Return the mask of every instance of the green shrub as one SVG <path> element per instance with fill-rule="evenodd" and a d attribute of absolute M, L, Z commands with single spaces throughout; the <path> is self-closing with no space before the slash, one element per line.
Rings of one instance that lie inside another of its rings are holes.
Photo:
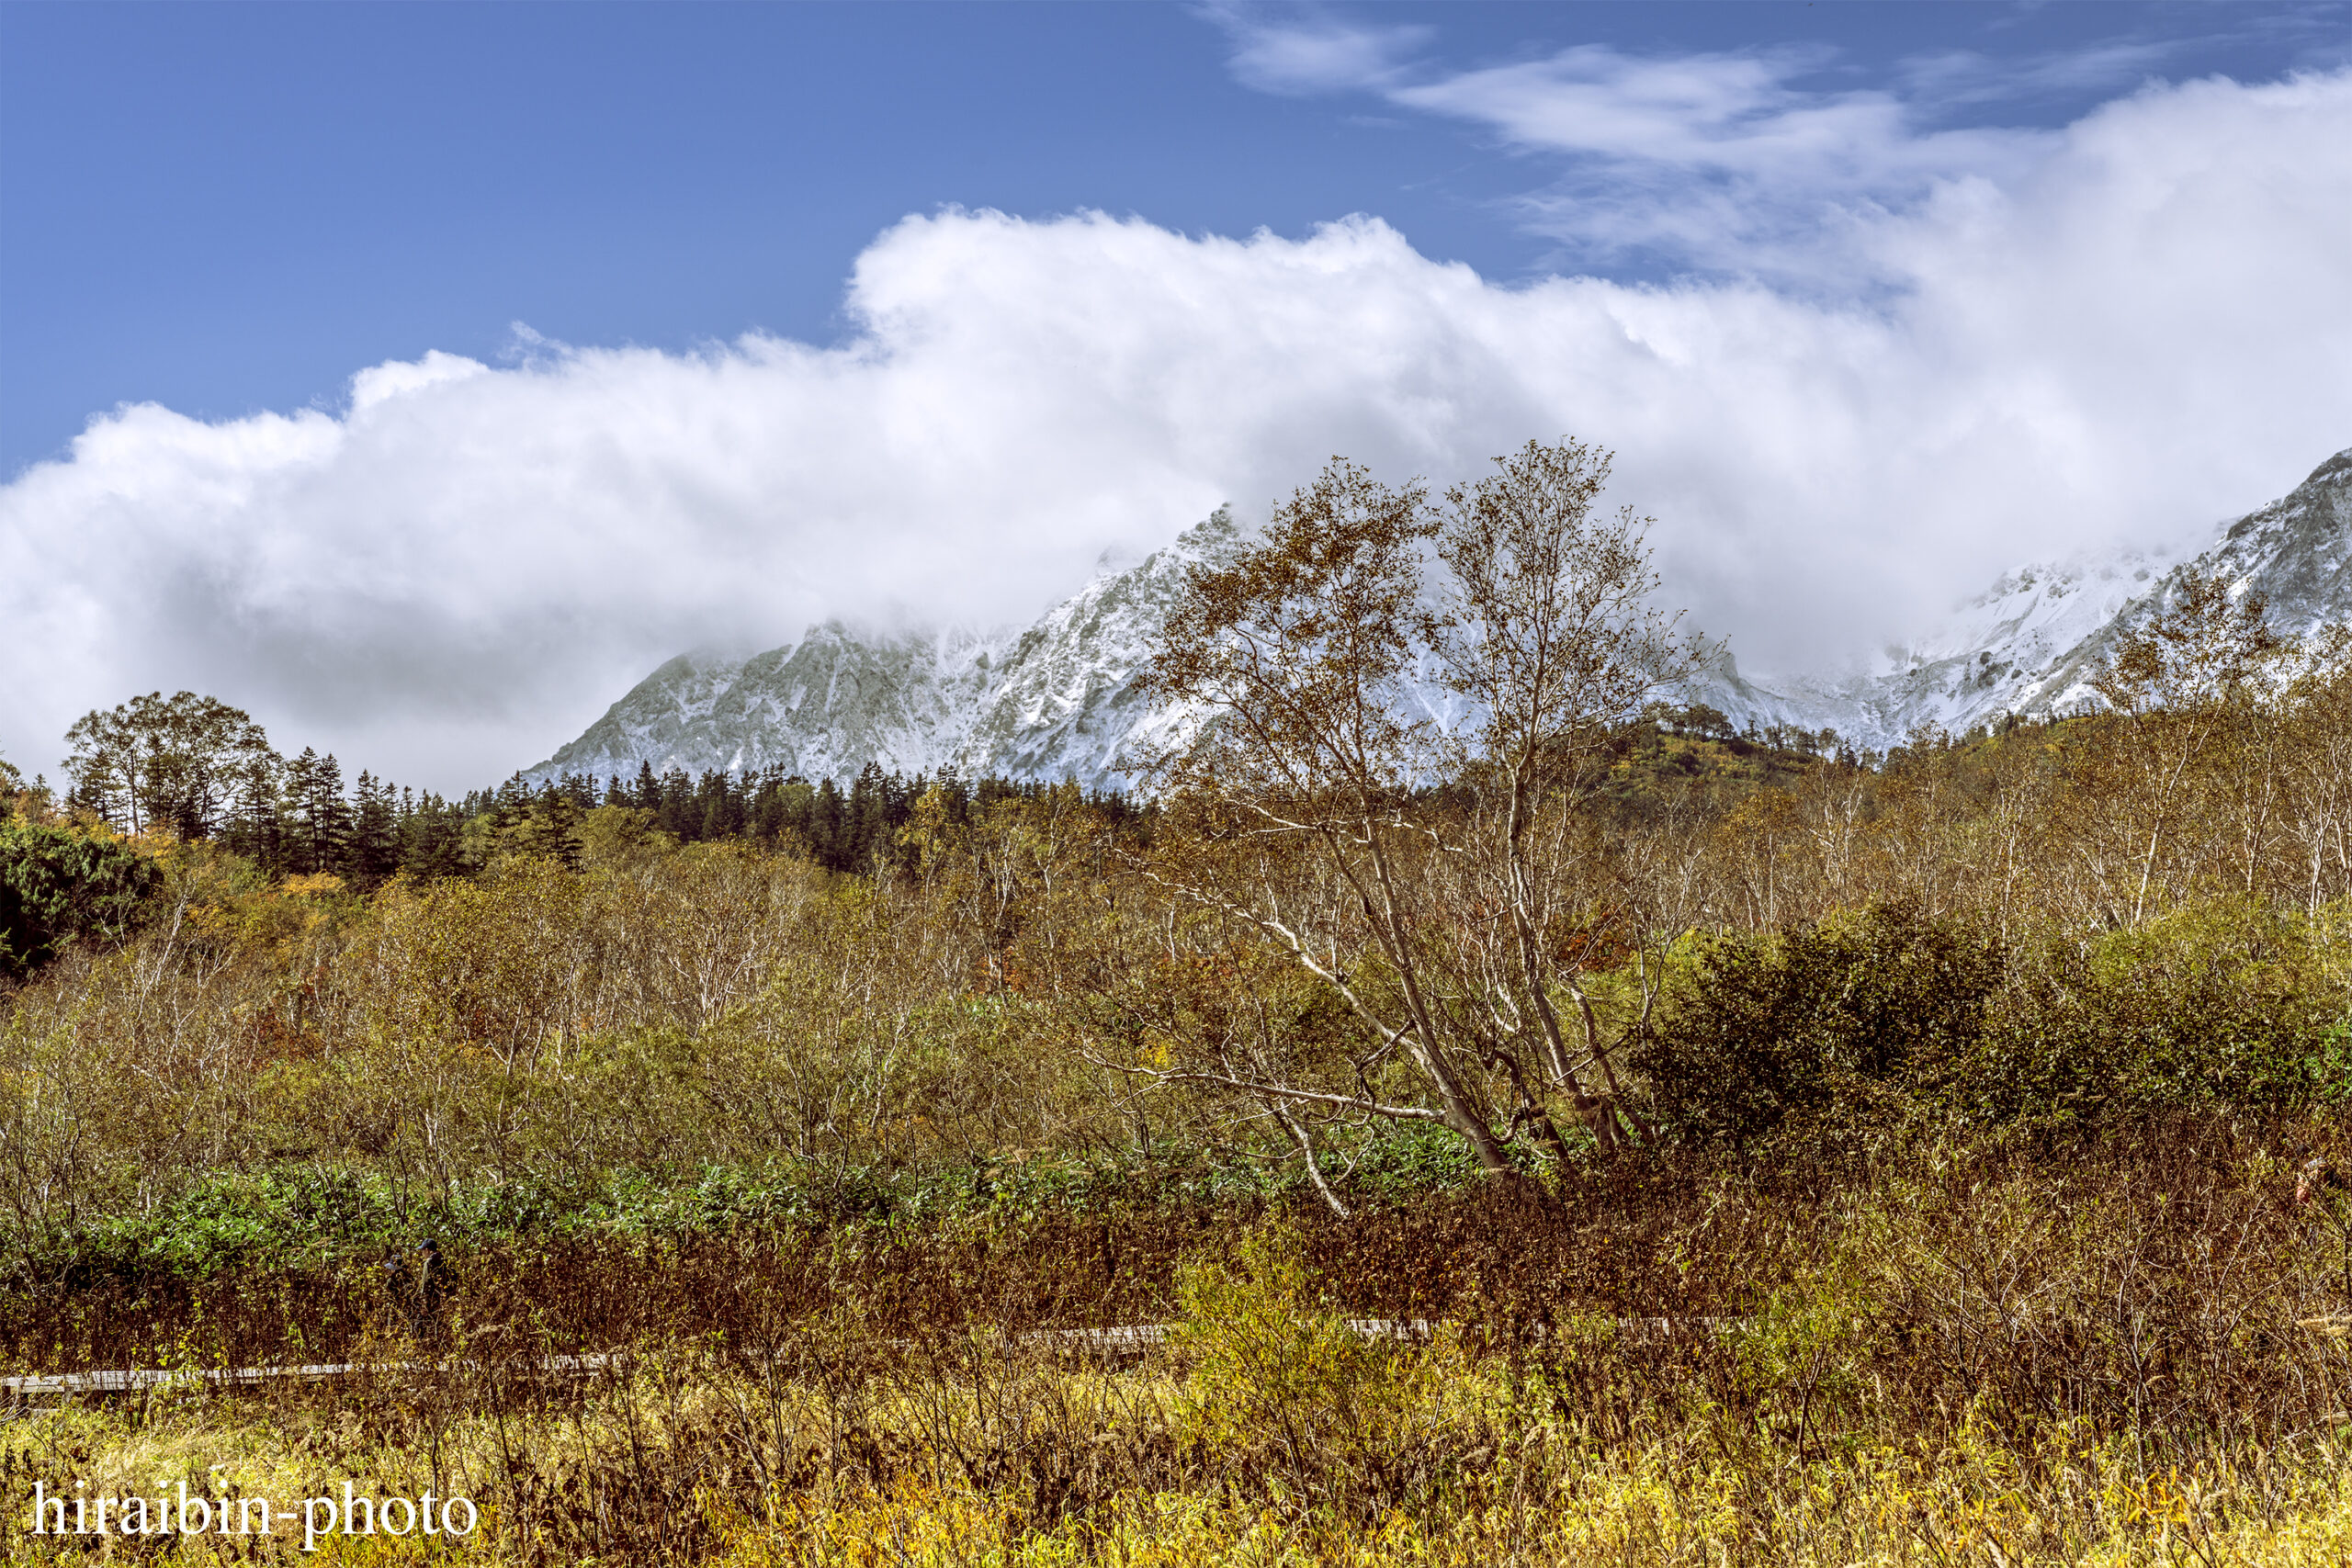
<path fill-rule="evenodd" d="M 1790 1117 L 1843 1122 L 1900 1111 L 1921 1077 L 1975 1048 L 1988 999 L 2004 978 L 2004 953 L 1997 943 L 1961 922 L 1927 917 L 1913 906 L 1897 902 L 1781 935 L 1741 933 L 1703 939 L 1693 972 L 1636 1050 L 1635 1065 L 1647 1080 L 1662 1122 L 1688 1138 L 1743 1145 L 1776 1130 Z"/>
<path fill-rule="evenodd" d="M 1294 1238 L 1269 1228 L 1247 1236 L 1229 1261 L 1200 1261 L 1185 1269 L 1178 1280 L 1182 1316 L 1170 1344 L 1190 1363 L 1176 1424 L 1182 1437 L 1201 1446 L 1223 1472 L 1263 1477 L 1274 1494 L 1300 1501 L 1393 1503 L 1424 1476 L 1407 1473 L 1443 1417 L 1437 1396 L 1447 1345 L 1409 1348 L 1357 1330 L 1341 1308 L 1317 1292 Z"/>
<path fill-rule="evenodd" d="M 2232 900 L 2190 906 L 2132 931 L 2086 934 L 2049 931 L 2003 945 L 1958 923 L 1893 904 L 1784 935 L 1740 934 L 1704 940 L 1692 970 L 1636 1055 L 1663 1122 L 1688 1139 L 1745 1145 L 1792 1122 L 1809 1135 L 1849 1134 L 1916 1117 L 2057 1130 L 2193 1107 L 2290 1110 L 2352 1101 L 2352 1024 L 2340 985 L 2327 977 L 2312 929 L 2303 917 Z"/>
<path fill-rule="evenodd" d="M 2083 939 L 2049 938 L 2017 953 L 2010 981 L 1988 1015 L 1982 1039 L 1939 1087 L 1952 1109 L 1976 1121 L 2064 1126 L 2187 1107 L 2220 1105 L 2290 1109 L 2352 1100 L 2352 1039 L 2336 990 L 2312 972 L 2309 928 L 2301 918 L 2230 904 L 2186 908 L 2138 931 Z"/>
<path fill-rule="evenodd" d="M 119 840 L 90 836 L 10 818 L 0 821 L 0 978 L 22 982 L 76 938 L 117 940 L 130 931 L 161 879 L 153 862 Z"/>

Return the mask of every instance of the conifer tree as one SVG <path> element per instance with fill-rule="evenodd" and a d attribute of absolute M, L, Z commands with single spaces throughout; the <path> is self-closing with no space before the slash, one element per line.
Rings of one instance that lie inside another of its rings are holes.
<path fill-rule="evenodd" d="M 869 866 L 887 829 L 887 783 L 877 762 L 868 762 L 853 784 L 848 807 L 845 840 L 842 847 L 842 870 L 863 870 Z"/>
<path fill-rule="evenodd" d="M 429 791 L 404 808 L 401 827 L 401 871 L 423 881 L 459 875 L 463 873 L 463 828 L 467 818 L 464 810 Z"/>
<path fill-rule="evenodd" d="M 351 813 L 345 796 L 339 763 L 332 753 L 322 757 L 308 746 L 286 769 L 286 792 L 292 840 L 289 869 L 305 875 L 345 870 L 351 829 Z"/>
<path fill-rule="evenodd" d="M 397 871 L 401 859 L 399 805 L 391 786 L 362 770 L 356 785 L 356 803 L 352 818 L 348 854 L 350 873 L 361 886 L 372 887 Z"/>
<path fill-rule="evenodd" d="M 569 871 L 579 871 L 582 864 L 582 846 L 577 830 L 581 810 L 574 792 L 552 784 L 543 788 L 531 801 L 507 840 L 516 852 L 553 860 Z"/>
<path fill-rule="evenodd" d="M 745 821 L 742 798 L 732 787 L 730 776 L 721 771 L 706 775 L 702 795 L 704 801 L 700 837 L 707 840 L 736 836 L 741 833 Z"/>
<path fill-rule="evenodd" d="M 829 777 L 819 782 L 810 807 L 807 833 L 811 859 L 830 869 L 842 870 L 847 864 L 844 850 L 844 803 L 837 784 Z"/>
<path fill-rule="evenodd" d="M 287 868 L 288 842 L 284 806 L 286 763 L 274 753 L 265 752 L 243 760 L 236 773 L 229 818 L 222 838 L 227 849 L 247 857 L 270 874 L 283 874 Z"/>
<path fill-rule="evenodd" d="M 657 827 L 683 841 L 691 841 L 699 835 L 700 817 L 695 808 L 694 783 L 683 770 L 673 766 L 662 774 L 658 785 L 658 796 L 652 807 L 657 813 Z"/>
<path fill-rule="evenodd" d="M 773 841 L 785 827 L 786 802 L 784 780 L 774 769 L 761 773 L 749 809 L 747 830 L 758 839 Z"/>
<path fill-rule="evenodd" d="M 968 819 L 970 799 L 969 791 L 955 764 L 951 762 L 942 768 L 935 784 L 948 821 L 960 825 Z M 919 798 L 923 792 L 919 789 L 914 792 Z"/>

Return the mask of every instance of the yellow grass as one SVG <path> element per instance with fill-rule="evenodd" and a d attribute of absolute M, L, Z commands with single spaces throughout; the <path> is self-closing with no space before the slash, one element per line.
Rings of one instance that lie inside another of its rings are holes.
<path fill-rule="evenodd" d="M 2060 1430 L 2025 1450 L 1965 1419 L 1946 1438 L 1794 1462 L 1783 1447 L 1739 1447 L 1721 1411 L 1659 1412 L 1640 1436 L 1604 1444 L 1559 1410 L 1541 1415 L 1500 1371 L 1441 1345 L 1388 1358 L 1416 1407 L 1329 1416 L 1335 1445 L 1412 1444 L 1452 1458 L 1408 1498 L 1367 1509 L 1361 1494 L 1256 1448 L 1262 1436 L 1198 1408 L 1210 1356 L 1118 1371 L 1058 1366 L 967 1344 L 945 1356 L 882 1370 L 853 1387 L 770 1386 L 684 1354 L 579 1399 L 521 1409 L 455 1409 L 428 1386 L 286 1405 L 173 1395 L 138 1404 L 43 1412 L 0 1428 L 7 1562 L 85 1562 L 87 1547 L 24 1534 L 31 1481 L 91 1494 L 170 1491 L 298 1499 L 356 1484 L 374 1495 L 465 1494 L 482 1506 L 481 1529 L 461 1543 L 329 1535 L 305 1555 L 299 1524 L 265 1539 L 125 1542 L 180 1562 L 605 1563 L 663 1561 L 733 1568 L 1039 1568 L 1065 1564 L 1434 1565 L 1841 1564 L 2328 1565 L 2352 1562 L 2352 1458 L 2332 1435 L 2276 1450 L 2216 1443 L 2191 1472 L 2146 1468 L 2132 1439 L 2075 1445 Z M 599 1550 L 577 1538 L 582 1514 L 648 1481 L 671 1487 L 682 1512 L 670 1547 Z M 1018 1464 L 982 1485 L 961 1461 L 981 1450 L 1094 1463 L 1099 1484 L 1077 1507 L 1041 1509 Z M 1193 1454 L 1175 1485 L 1116 1480 L 1135 1452 L 1171 1442 Z M 524 1494 L 572 1514 L 568 1541 L 517 1517 Z M 859 1447 L 889 1454 L 882 1473 L 852 1461 Z"/>

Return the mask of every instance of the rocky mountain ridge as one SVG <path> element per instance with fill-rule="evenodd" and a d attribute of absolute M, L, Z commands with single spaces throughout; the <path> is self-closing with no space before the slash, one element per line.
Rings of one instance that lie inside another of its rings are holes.
<path fill-rule="evenodd" d="M 2037 716 L 2070 712 L 2098 702 L 2088 682 L 2128 632 L 2168 605 L 2186 577 L 2221 573 L 2240 592 L 2257 591 L 2267 599 L 2272 624 L 2290 636 L 2302 637 L 2326 622 L 2352 619 L 2352 447 L 2329 457 L 2288 495 L 2215 529 L 2203 547 L 2190 550 L 2131 550 L 2018 568 L 1959 607 L 1927 637 L 1888 651 L 1874 669 L 1839 678 L 1805 677 L 1755 682 L 1746 711 L 1760 720 L 1833 728 L 1859 745 L 1883 750 L 1924 724 L 1958 733 L 2008 714 Z"/>
<path fill-rule="evenodd" d="M 1148 649 L 1193 566 L 1227 558 L 1242 537 L 1228 511 L 1222 509 L 1136 566 L 1102 574 L 1026 628 L 1014 632 L 865 632 L 831 620 L 811 627 L 801 641 L 739 660 L 691 653 L 668 661 L 628 693 L 581 737 L 525 774 L 535 781 L 573 772 L 597 778 L 634 775 L 641 764 L 695 772 L 766 769 L 848 782 L 870 761 L 908 775 L 954 766 L 966 775 L 1079 781 L 1095 789 L 1128 786 L 1117 765 L 1121 747 L 1166 725 L 1137 688 Z"/>
<path fill-rule="evenodd" d="M 825 621 L 795 643 L 741 660 L 688 654 L 666 662 L 526 777 L 634 775 L 639 768 L 782 772 L 848 781 L 870 761 L 909 775 L 953 765 L 966 775 L 1078 781 L 1091 787 L 1128 787 L 1118 763 L 1128 742 L 1162 733 L 1174 718 L 1147 703 L 1137 684 L 1150 647 L 1191 568 L 1230 557 L 1243 535 L 1224 509 L 1136 565 L 1105 573 L 1019 631 L 878 633 Z M 1835 730 L 1853 746 L 1883 750 L 1925 723 L 1957 732 L 2003 715 L 2065 712 L 2091 699 L 2086 681 L 2123 634 L 2165 605 L 2186 573 L 2219 571 L 2269 598 L 2275 624 L 2295 636 L 2352 615 L 2352 447 L 2333 456 L 2290 494 L 2222 527 L 2194 554 L 2139 551 L 2024 567 L 2006 574 L 1915 644 L 1889 650 L 1874 668 L 1839 677 L 1744 675 L 1728 658 L 1688 693 L 1740 722 Z M 1451 700 L 1432 687 L 1428 706 L 1450 714 Z"/>

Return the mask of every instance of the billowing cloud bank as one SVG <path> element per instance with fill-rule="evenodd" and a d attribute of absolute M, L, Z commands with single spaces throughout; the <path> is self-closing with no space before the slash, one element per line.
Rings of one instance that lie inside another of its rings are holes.
<path fill-rule="evenodd" d="M 278 735 L 414 781 L 461 786 L 546 754 L 657 660 L 689 646 L 782 642 L 817 615 L 1010 622 L 1076 586 L 1102 552 L 1148 549 L 1225 499 L 1258 514 L 1336 452 L 1443 481 L 1532 436 L 1571 433 L 1617 448 L 1619 496 L 1655 514 L 1670 592 L 1759 669 L 1830 660 L 1899 633 L 2011 562 L 2120 537 L 2173 535 L 2275 496 L 2352 436 L 2352 73 L 2252 87 L 2215 80 L 2156 89 L 2106 106 L 2010 168 L 1939 179 L 1921 203 L 1841 220 L 1836 243 L 1892 284 L 1843 305 L 1804 289 L 1715 282 L 1655 289 L 1573 278 L 1508 288 L 1424 257 L 1376 219 L 1337 223 L 1303 241 L 1194 237 L 1092 214 L 1039 222 L 967 212 L 906 220 L 858 258 L 848 300 L 858 335 L 831 350 L 754 336 L 696 355 L 537 345 L 507 369 L 439 355 L 359 373 L 347 409 L 204 423 L 145 404 L 95 420 L 66 460 L 33 467 L 0 491 L 0 755 L 51 769 L 74 716 L 141 689 L 195 687 L 250 706 Z"/>

